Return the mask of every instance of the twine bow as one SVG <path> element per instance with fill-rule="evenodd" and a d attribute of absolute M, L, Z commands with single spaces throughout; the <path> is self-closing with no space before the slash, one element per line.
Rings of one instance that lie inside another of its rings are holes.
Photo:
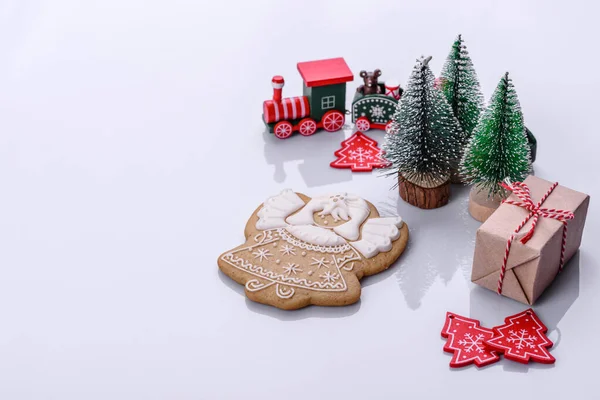
<path fill-rule="evenodd" d="M 551 218 L 562 222 L 564 226 L 563 230 L 560 260 L 559 273 L 563 270 L 567 235 L 567 222 L 575 217 L 573 212 L 567 210 L 543 208 L 541 207 L 546 200 L 558 185 L 556 181 L 544 195 L 536 205 L 533 201 L 528 187 L 525 183 L 517 182 L 512 184 L 500 183 L 506 190 L 511 191 L 518 197 L 520 201 L 508 200 L 504 200 L 503 203 L 515 205 L 525 209 L 530 212 L 518 226 L 508 240 L 498 282 L 497 293 L 501 294 L 508 258 L 512 243 L 515 237 L 531 218 L 532 224 L 530 230 L 519 240 L 523 244 L 527 243 L 533 237 L 537 223 L 540 217 Z"/>

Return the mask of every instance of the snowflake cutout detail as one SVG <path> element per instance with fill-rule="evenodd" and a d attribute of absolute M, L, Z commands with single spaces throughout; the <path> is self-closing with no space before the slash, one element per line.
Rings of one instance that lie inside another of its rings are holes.
<path fill-rule="evenodd" d="M 377 142 L 359 131 L 357 131 L 350 137 L 341 143 L 342 147 L 333 154 L 338 158 L 329 165 L 335 168 L 349 168 L 353 171 L 372 171 L 373 168 L 383 168 L 389 166 L 389 162 L 382 159 L 381 154 L 381 149 L 377 147 Z"/>
<path fill-rule="evenodd" d="M 255 259 L 258 258 L 261 263 L 264 260 L 268 260 L 268 257 L 272 256 L 268 249 L 261 248 L 256 251 L 251 254 L 253 254 Z"/>
<path fill-rule="evenodd" d="M 362 147 L 358 147 L 356 150 L 352 150 L 348 153 L 350 154 L 349 159 L 351 160 L 355 160 L 361 163 L 372 160 L 374 159 L 373 152 L 372 150 L 366 150 Z"/>
<path fill-rule="evenodd" d="M 325 281 L 329 283 L 333 283 L 337 280 L 339 279 L 339 275 L 331 272 L 330 271 L 326 271 L 325 274 L 321 275 L 320 274 L 320 278 L 324 279 Z"/>
<path fill-rule="evenodd" d="M 551 364 L 555 362 L 555 358 L 548 352 L 553 345 L 552 341 L 546 336 L 547 328 L 535 313 L 533 309 L 529 309 L 520 313 L 507 317 L 504 324 L 493 328 L 494 336 L 490 339 L 484 339 L 484 344 L 503 354 L 507 359 L 523 363 L 527 363 L 534 361 L 547 364 Z"/>
<path fill-rule="evenodd" d="M 463 348 L 466 353 L 469 353 L 474 350 L 479 353 L 484 353 L 483 339 L 485 338 L 483 334 L 479 334 L 476 336 L 474 336 L 470 333 L 464 333 L 464 339 L 459 340 L 458 342 Z"/>
<path fill-rule="evenodd" d="M 282 246 L 280 250 L 284 255 L 296 255 L 294 246 L 293 246 L 286 244 Z"/>
<path fill-rule="evenodd" d="M 370 108 L 370 112 L 373 117 L 378 118 L 383 118 L 385 115 L 385 110 L 383 106 L 379 105 L 375 105 Z"/>
<path fill-rule="evenodd" d="M 517 332 L 510 330 L 509 333 L 509 338 L 507 338 L 507 342 L 515 344 L 517 349 L 523 349 L 526 347 L 533 349 L 536 347 L 534 344 L 539 338 L 528 333 L 527 329 L 521 329 Z"/>
<path fill-rule="evenodd" d="M 442 330 L 441 335 L 447 340 L 444 346 L 444 351 L 453 354 L 450 364 L 451 368 L 459 368 L 474 364 L 479 367 L 495 363 L 501 359 L 496 351 L 491 348 L 487 345 L 487 340 L 493 339 L 493 330 L 481 326 L 479 321 L 448 312 L 446 316 L 446 321 Z"/>
<path fill-rule="evenodd" d="M 301 270 L 298 265 L 294 263 L 287 263 L 287 266 L 284 266 L 282 267 L 287 276 L 289 276 L 292 274 L 296 275 L 298 272 L 302 272 L 302 268 Z"/>
<path fill-rule="evenodd" d="M 318 270 L 319 269 L 322 267 L 327 268 L 329 268 L 330 267 L 325 264 L 329 264 L 329 261 L 326 261 L 324 257 L 320 259 L 312 258 L 313 262 L 312 261 L 310 265 L 316 265 Z"/>

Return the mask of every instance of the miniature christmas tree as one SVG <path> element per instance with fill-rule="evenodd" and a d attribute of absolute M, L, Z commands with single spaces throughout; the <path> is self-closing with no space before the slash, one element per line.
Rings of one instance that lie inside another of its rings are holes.
<path fill-rule="evenodd" d="M 483 108 L 483 97 L 474 67 L 461 35 L 458 36 L 454 43 L 443 68 L 441 75 L 441 88 L 454 114 L 462 128 L 464 134 L 463 138 L 465 147 L 469 138 L 478 122 L 480 114 Z"/>
<path fill-rule="evenodd" d="M 342 142 L 342 147 L 334 153 L 337 159 L 329 164 L 335 168 L 351 168 L 351 170 L 357 172 L 370 171 L 374 168 L 384 168 L 389 164 L 381 158 L 381 151 L 377 146 L 377 142 L 358 131 L 347 139 Z"/>
<path fill-rule="evenodd" d="M 464 178 L 458 173 L 460 160 L 473 130 L 478 122 L 481 111 L 483 107 L 483 96 L 481 92 L 479 82 L 470 57 L 460 34 L 454 43 L 443 68 L 440 79 L 440 87 L 449 103 L 453 113 L 462 129 L 462 134 L 460 138 L 459 148 L 460 152 L 459 157 L 452 165 L 452 181 L 458 183 L 464 183 Z"/>
<path fill-rule="evenodd" d="M 528 309 L 518 314 L 505 318 L 505 324 L 493 328 L 494 334 L 493 338 L 484 340 L 485 344 L 495 350 L 504 354 L 504 358 L 526 364 L 532 361 L 548 364 L 553 364 L 557 360 L 550 354 L 548 349 L 553 346 L 553 342 L 546 337 L 547 328 L 535 313 L 533 309 Z"/>
<path fill-rule="evenodd" d="M 485 220 L 507 194 L 500 184 L 506 180 L 514 182 L 525 180 L 531 169 L 530 153 L 520 104 L 512 82 L 507 72 L 501 79 L 468 144 L 461 163 L 461 173 L 468 182 L 475 185 L 471 194 L 471 203 L 478 202 L 480 206 L 492 209 L 480 216 L 473 209 L 477 204 L 470 204 L 471 215 L 479 220 Z"/>
<path fill-rule="evenodd" d="M 442 92 L 434 86 L 434 77 L 428 65 L 431 57 L 419 59 L 411 75 L 406 89 L 402 96 L 387 132 L 386 139 L 383 149 L 385 158 L 392 163 L 388 173 L 398 177 L 400 195 L 405 201 L 422 208 L 437 208 L 447 203 L 449 196 L 449 181 L 452 165 L 460 157 L 459 144 L 462 130 Z"/>
<path fill-rule="evenodd" d="M 479 321 L 448 312 L 446 316 L 446 321 L 441 333 L 442 337 L 447 339 L 444 349 L 445 352 L 454 353 L 449 367 L 456 368 L 460 368 L 474 363 L 479 367 L 498 362 L 500 358 L 495 350 L 486 345 L 483 341 L 492 339 L 494 335 L 493 330 L 481 326 Z"/>

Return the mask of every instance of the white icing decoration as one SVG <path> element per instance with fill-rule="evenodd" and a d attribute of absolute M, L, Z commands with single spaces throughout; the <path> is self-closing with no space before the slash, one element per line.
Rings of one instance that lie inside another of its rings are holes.
<path fill-rule="evenodd" d="M 392 241 L 397 240 L 400 236 L 399 228 L 401 228 L 403 224 L 401 217 L 385 217 L 383 218 L 373 218 L 368 220 L 362 227 L 362 237 L 360 241 L 351 242 L 351 245 L 361 253 L 366 258 L 371 258 L 380 253 L 390 251 L 392 247 Z"/>
<path fill-rule="evenodd" d="M 299 278 L 292 276 L 287 276 L 284 274 L 277 273 L 261 266 L 254 265 L 248 261 L 231 253 L 227 253 L 220 258 L 233 266 L 239 269 L 266 280 L 283 283 L 286 285 L 318 291 L 346 291 L 346 284 L 342 276 L 342 281 L 332 284 L 327 282 L 309 281 L 304 278 Z"/>
<path fill-rule="evenodd" d="M 299 268 L 299 267 L 297 264 L 289 262 L 286 266 L 282 267 L 285 273 L 285 275 L 289 276 L 292 274 L 296 275 L 298 272 L 302 272 L 303 270 Z"/>
<path fill-rule="evenodd" d="M 280 252 L 284 255 L 296 255 L 294 246 L 288 245 L 290 244 L 286 244 L 282 246 L 281 247 Z"/>
<path fill-rule="evenodd" d="M 339 279 L 340 275 L 333 273 L 329 271 L 327 271 L 322 275 L 320 275 L 320 278 L 324 279 L 326 282 L 330 282 L 332 283 Z"/>
<path fill-rule="evenodd" d="M 252 280 L 247 281 L 245 286 L 248 291 L 254 292 L 262 290 L 274 284 L 276 282 L 270 282 L 266 284 L 261 283 L 260 281 L 256 279 L 252 279 Z"/>
<path fill-rule="evenodd" d="M 361 260 L 360 254 L 346 242 L 341 246 L 316 246 L 302 241 L 282 228 L 262 232 L 254 237 L 256 244 L 239 248 L 223 255 L 221 260 L 253 277 L 245 283 L 248 292 L 255 292 L 263 290 L 275 285 L 275 294 L 281 298 L 287 299 L 293 297 L 297 288 L 321 292 L 343 292 L 348 289 L 345 279 L 341 272 L 343 269 L 347 270 L 346 263 L 352 268 L 354 263 Z M 310 265 L 328 264 L 320 277 L 312 268 L 308 267 L 308 261 L 302 265 L 295 263 L 293 258 L 278 258 L 274 261 L 280 266 L 273 268 L 266 265 L 258 265 L 254 264 L 259 257 L 254 254 L 272 243 L 279 242 L 283 240 L 294 248 L 300 248 L 315 252 L 322 253 L 318 255 L 307 253 L 315 263 Z"/>
<path fill-rule="evenodd" d="M 260 248 L 253 252 L 254 258 L 259 258 L 259 261 L 268 260 L 268 257 L 272 256 L 268 249 L 262 248 Z"/>
<path fill-rule="evenodd" d="M 357 240 L 360 236 L 360 227 L 369 215 L 370 211 L 369 207 L 365 200 L 357 196 L 344 193 L 333 195 L 315 197 L 299 211 L 295 214 L 287 218 L 286 222 L 292 225 L 314 225 L 314 213 L 320 211 L 319 216 L 324 217 L 330 214 L 335 221 L 343 220 L 347 222 L 338 226 L 333 229 L 336 233 L 349 240 Z"/>
<path fill-rule="evenodd" d="M 347 244 L 345 240 L 330 230 L 312 225 L 290 225 L 285 229 L 299 239 L 308 243 L 320 246 L 334 246 Z"/>
<path fill-rule="evenodd" d="M 295 289 L 293 288 L 289 288 L 285 286 L 277 284 L 276 287 L 276 292 L 277 296 L 284 299 L 288 299 L 292 297 L 295 293 Z"/>
<path fill-rule="evenodd" d="M 290 233 L 284 228 L 277 229 L 277 231 L 285 241 L 293 245 L 302 249 L 308 250 L 312 250 L 324 253 L 342 253 L 346 252 L 352 248 L 345 240 L 343 245 L 329 246 L 316 245 L 302 241 L 297 238 Z"/>
<path fill-rule="evenodd" d="M 312 260 L 314 261 L 309 265 L 316 265 L 319 270 L 321 267 L 328 268 L 330 267 L 326 264 L 329 264 L 329 261 L 327 261 L 326 262 L 325 257 L 323 257 L 319 259 L 313 257 Z"/>
<path fill-rule="evenodd" d="M 264 230 L 282 227 L 286 226 L 285 218 L 305 205 L 304 202 L 296 193 L 289 189 L 285 189 L 279 194 L 269 198 L 264 202 L 262 208 L 258 211 L 257 215 L 259 219 L 256 224 L 256 228 L 260 230 Z"/>

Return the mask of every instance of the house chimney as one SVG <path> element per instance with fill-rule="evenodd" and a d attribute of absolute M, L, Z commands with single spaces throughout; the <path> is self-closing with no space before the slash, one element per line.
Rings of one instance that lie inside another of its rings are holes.
<path fill-rule="evenodd" d="M 273 101 L 278 103 L 281 102 L 282 98 L 282 89 L 284 85 L 284 78 L 281 76 L 275 76 L 272 78 L 273 96 Z"/>

